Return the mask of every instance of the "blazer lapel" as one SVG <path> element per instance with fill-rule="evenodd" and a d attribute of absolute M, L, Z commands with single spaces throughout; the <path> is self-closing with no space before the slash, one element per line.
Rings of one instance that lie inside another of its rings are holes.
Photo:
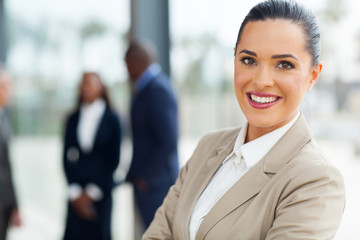
<path fill-rule="evenodd" d="M 269 181 L 269 177 L 265 174 L 263 170 L 263 166 L 261 162 L 259 162 L 236 183 L 234 185 L 218 202 L 210 211 L 203 221 L 199 228 L 196 239 L 203 239 L 209 230 L 219 221 L 235 209 L 257 194 Z"/>
<path fill-rule="evenodd" d="M 98 143 L 101 137 L 101 132 L 102 132 L 104 128 L 106 128 L 105 120 L 108 114 L 109 108 L 106 106 L 102 115 L 99 120 L 98 126 L 96 128 L 94 139 L 94 141 L 92 151 L 94 150 L 95 146 L 98 146 Z"/>
<path fill-rule="evenodd" d="M 194 191 L 188 191 L 184 197 L 186 199 L 189 201 L 185 204 L 190 207 L 183 210 L 186 211 L 187 209 L 186 232 L 186 236 L 183 236 L 183 239 L 188 239 L 189 234 L 188 229 L 192 212 L 198 199 L 202 193 L 205 189 L 207 185 L 222 163 L 227 156 L 232 152 L 235 142 L 238 132 L 239 134 L 240 127 L 233 136 L 221 146 L 217 149 L 215 154 L 209 157 L 206 161 L 205 165 L 199 172 L 196 177 L 195 181 L 200 183 L 200 186 L 195 186 L 191 189 Z"/>
<path fill-rule="evenodd" d="M 274 174 L 278 171 L 311 139 L 311 134 L 302 113 L 299 118 L 289 130 L 269 152 L 268 154 L 242 177 L 217 203 L 210 211 L 201 224 L 197 234 L 196 239 L 204 239 L 206 235 L 214 225 L 227 215 L 261 191 L 270 180 L 270 177 L 266 174 Z M 205 183 L 207 184 L 210 179 Z"/>
<path fill-rule="evenodd" d="M 282 167 L 289 162 L 294 155 L 296 155 L 299 150 L 308 142 L 312 139 L 312 134 L 310 129 L 307 124 L 305 119 L 302 113 L 299 118 L 289 130 L 285 134 L 263 159 L 264 167 L 264 172 L 267 173 L 274 174 L 279 171 Z"/>

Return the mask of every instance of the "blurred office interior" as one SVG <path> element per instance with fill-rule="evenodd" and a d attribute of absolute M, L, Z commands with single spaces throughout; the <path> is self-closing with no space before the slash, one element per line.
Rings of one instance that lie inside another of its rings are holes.
<path fill-rule="evenodd" d="M 125 131 L 120 165 L 117 174 L 118 179 L 122 179 L 127 170 L 131 155 L 131 143 L 128 128 L 128 115 L 129 93 L 126 68 L 123 59 L 129 38 L 148 38 L 154 42 L 159 51 L 159 60 L 164 70 L 170 74 L 179 99 L 180 113 L 180 139 L 179 152 L 181 166 L 187 161 L 201 136 L 209 131 L 241 124 L 244 120 L 233 91 L 233 49 L 241 21 L 252 6 L 259 1 L 217 0 L 79 0 L 75 1 L 67 0 L 0 0 L 0 60 L 14 77 L 13 86 L 14 93 L 11 109 L 14 136 L 12 144 L 13 170 L 24 225 L 18 229 L 10 229 L 9 240 L 56 240 L 61 238 L 64 226 L 66 191 L 61 159 L 63 122 L 66 115 L 75 105 L 77 88 L 83 71 L 95 71 L 99 73 L 108 87 L 113 105 L 120 115 Z M 344 174 L 347 192 L 347 204 L 343 221 L 335 239 L 360 239 L 355 220 L 360 211 L 360 192 L 357 187 L 360 177 L 360 29 L 359 1 L 354 0 L 303 0 L 304 4 L 313 10 L 319 21 L 322 32 L 322 59 L 324 67 L 320 80 L 307 96 L 302 108 L 320 144 L 329 157 Z M 125 184 L 114 189 L 113 239 L 133 239 L 133 225 L 134 213 L 130 186 Z"/>

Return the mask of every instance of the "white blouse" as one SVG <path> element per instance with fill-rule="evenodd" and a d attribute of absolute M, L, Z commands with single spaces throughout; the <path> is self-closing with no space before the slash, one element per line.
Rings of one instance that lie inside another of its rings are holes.
<path fill-rule="evenodd" d="M 93 103 L 89 104 L 85 104 L 81 105 L 80 110 L 80 116 L 77 131 L 77 135 L 80 147 L 85 152 L 89 152 L 92 150 L 99 124 L 104 113 L 106 106 L 106 102 L 102 99 L 96 99 Z"/>

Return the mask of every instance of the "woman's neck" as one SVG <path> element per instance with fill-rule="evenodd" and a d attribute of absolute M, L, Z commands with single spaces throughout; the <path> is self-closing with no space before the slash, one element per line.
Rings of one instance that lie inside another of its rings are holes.
<path fill-rule="evenodd" d="M 252 125 L 249 121 L 248 126 L 247 133 L 245 139 L 245 143 L 252 141 L 260 137 L 284 126 L 289 123 L 298 116 L 301 114 L 298 112 L 297 112 L 287 119 L 275 125 L 271 126 L 260 126 Z"/>
<path fill-rule="evenodd" d="M 268 127 L 262 127 L 254 126 L 249 123 L 248 126 L 247 134 L 245 139 L 245 143 L 252 141 L 262 136 L 279 128 L 278 126 Z"/>

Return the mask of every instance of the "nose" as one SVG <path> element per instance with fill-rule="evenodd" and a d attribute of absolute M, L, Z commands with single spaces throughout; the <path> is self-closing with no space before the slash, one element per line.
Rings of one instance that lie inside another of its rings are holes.
<path fill-rule="evenodd" d="M 274 84 L 273 78 L 271 72 L 268 68 L 264 67 L 261 67 L 258 72 L 255 76 L 253 80 L 255 84 L 259 89 L 259 90 L 263 89 L 267 87 L 272 87 Z"/>

